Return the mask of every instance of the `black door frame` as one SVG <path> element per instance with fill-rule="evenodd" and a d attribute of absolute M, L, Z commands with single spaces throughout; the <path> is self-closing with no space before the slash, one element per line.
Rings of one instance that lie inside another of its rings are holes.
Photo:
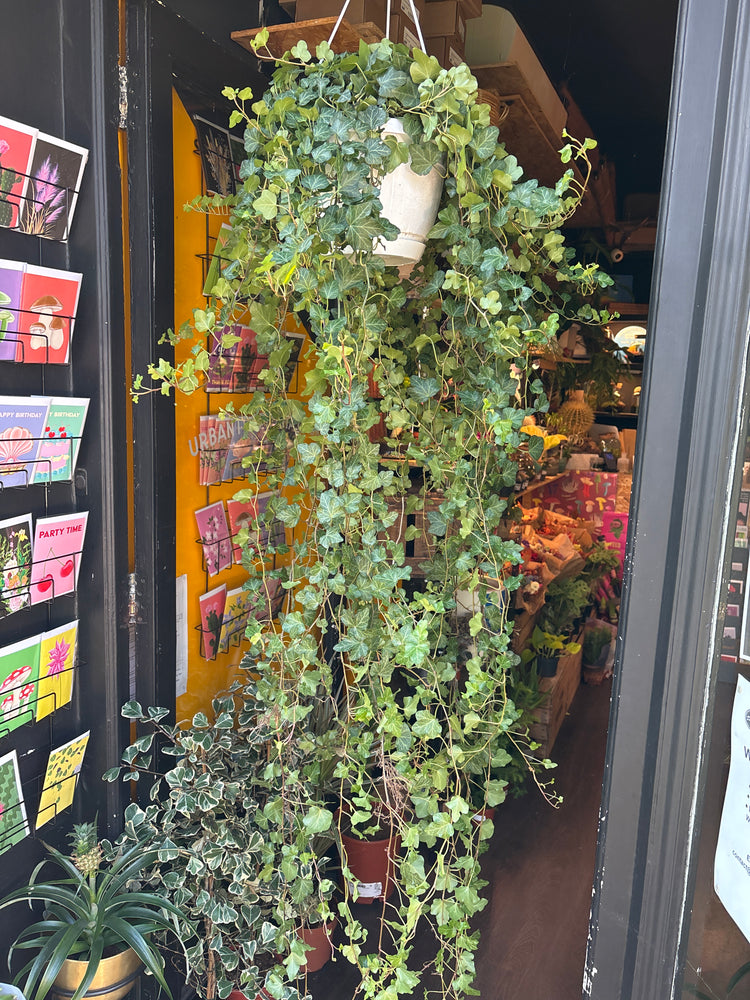
<path fill-rule="evenodd" d="M 734 473 L 745 424 L 746 368 L 750 306 L 750 249 L 746 231 L 750 212 L 750 144 L 747 125 L 750 114 L 750 4 L 745 0 L 719 0 L 712 4 L 683 0 L 680 11 L 650 315 L 649 342 L 635 471 L 628 555 L 629 578 L 623 597 L 623 640 L 618 655 L 606 767 L 590 939 L 583 993 L 598 1000 L 669 998 L 679 989 L 686 944 L 703 776 L 703 758 L 709 736 L 713 684 L 720 654 L 716 639 L 720 600 L 726 583 L 728 520 L 739 486 Z"/>

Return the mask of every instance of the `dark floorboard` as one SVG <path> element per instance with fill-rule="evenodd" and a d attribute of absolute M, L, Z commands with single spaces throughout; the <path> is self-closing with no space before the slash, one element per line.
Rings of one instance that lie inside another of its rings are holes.
<path fill-rule="evenodd" d="M 558 765 L 554 784 L 565 801 L 555 810 L 534 792 L 505 803 L 496 811 L 494 836 L 483 860 L 489 902 L 478 922 L 481 933 L 476 982 L 482 1000 L 581 1000 L 583 971 L 594 868 L 598 813 L 601 794 L 611 683 L 607 681 L 599 687 L 580 686 L 551 755 Z M 358 978 L 345 960 L 340 959 L 308 977 L 308 988 L 315 1000 L 352 1000 Z"/>

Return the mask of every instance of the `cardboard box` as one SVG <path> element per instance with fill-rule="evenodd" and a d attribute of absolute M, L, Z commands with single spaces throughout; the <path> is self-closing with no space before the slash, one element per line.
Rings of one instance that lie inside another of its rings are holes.
<path fill-rule="evenodd" d="M 453 35 L 448 37 L 432 38 L 425 39 L 428 55 L 435 56 L 441 66 L 446 69 L 459 65 L 464 62 L 464 46 L 458 35 Z"/>
<path fill-rule="evenodd" d="M 385 27 L 386 0 L 351 0 L 346 12 L 345 17 L 349 24 L 374 23 L 384 31 Z M 329 17 L 337 17 L 341 13 L 342 5 L 341 0 L 297 0 L 295 18 L 297 22 Z"/>
<path fill-rule="evenodd" d="M 403 43 L 410 49 L 416 48 L 421 49 L 419 38 L 415 24 L 411 19 L 399 14 L 391 14 L 390 39 L 396 43 Z"/>
<path fill-rule="evenodd" d="M 462 15 L 465 20 L 476 18 L 481 16 L 483 11 L 482 0 L 460 0 L 461 12 Z"/>
<path fill-rule="evenodd" d="M 461 46 L 465 45 L 466 33 L 466 22 L 461 13 L 459 0 L 437 0 L 437 2 L 430 2 L 426 7 L 422 28 L 425 38 L 446 37 L 457 35 L 461 41 Z"/>
<path fill-rule="evenodd" d="M 391 13 L 394 14 L 402 15 L 413 22 L 414 18 L 410 0 L 391 0 Z M 426 0 L 414 0 L 414 6 L 421 25 L 423 25 L 425 16 Z"/>

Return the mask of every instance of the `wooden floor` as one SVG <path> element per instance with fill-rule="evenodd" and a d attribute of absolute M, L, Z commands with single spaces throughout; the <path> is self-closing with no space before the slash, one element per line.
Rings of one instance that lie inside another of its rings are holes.
<path fill-rule="evenodd" d="M 477 924 L 481 931 L 476 984 L 482 1000 L 581 1000 L 583 971 L 594 868 L 597 825 L 604 760 L 611 682 L 607 681 L 599 687 L 580 686 L 559 734 L 551 757 L 557 761 L 556 786 L 565 801 L 555 810 L 534 793 L 505 803 L 497 810 L 493 840 L 483 860 L 489 901 Z M 315 1000 L 351 1000 L 357 986 L 353 968 L 340 959 L 308 977 L 308 988 Z"/>

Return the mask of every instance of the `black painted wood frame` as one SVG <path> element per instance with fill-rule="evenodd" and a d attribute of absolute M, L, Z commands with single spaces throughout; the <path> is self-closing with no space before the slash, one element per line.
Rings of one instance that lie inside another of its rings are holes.
<path fill-rule="evenodd" d="M 683 0 L 680 11 L 657 245 L 641 425 L 637 451 L 627 561 L 629 576 L 623 597 L 623 639 L 617 657 L 589 945 L 582 996 L 600 1000 L 660 1000 L 679 995 L 692 895 L 694 854 L 697 847 L 705 751 L 708 744 L 714 681 L 719 659 L 719 608 L 727 577 L 729 513 L 735 506 L 745 424 L 746 370 L 750 305 L 750 129 L 750 4 L 745 0 Z"/>

